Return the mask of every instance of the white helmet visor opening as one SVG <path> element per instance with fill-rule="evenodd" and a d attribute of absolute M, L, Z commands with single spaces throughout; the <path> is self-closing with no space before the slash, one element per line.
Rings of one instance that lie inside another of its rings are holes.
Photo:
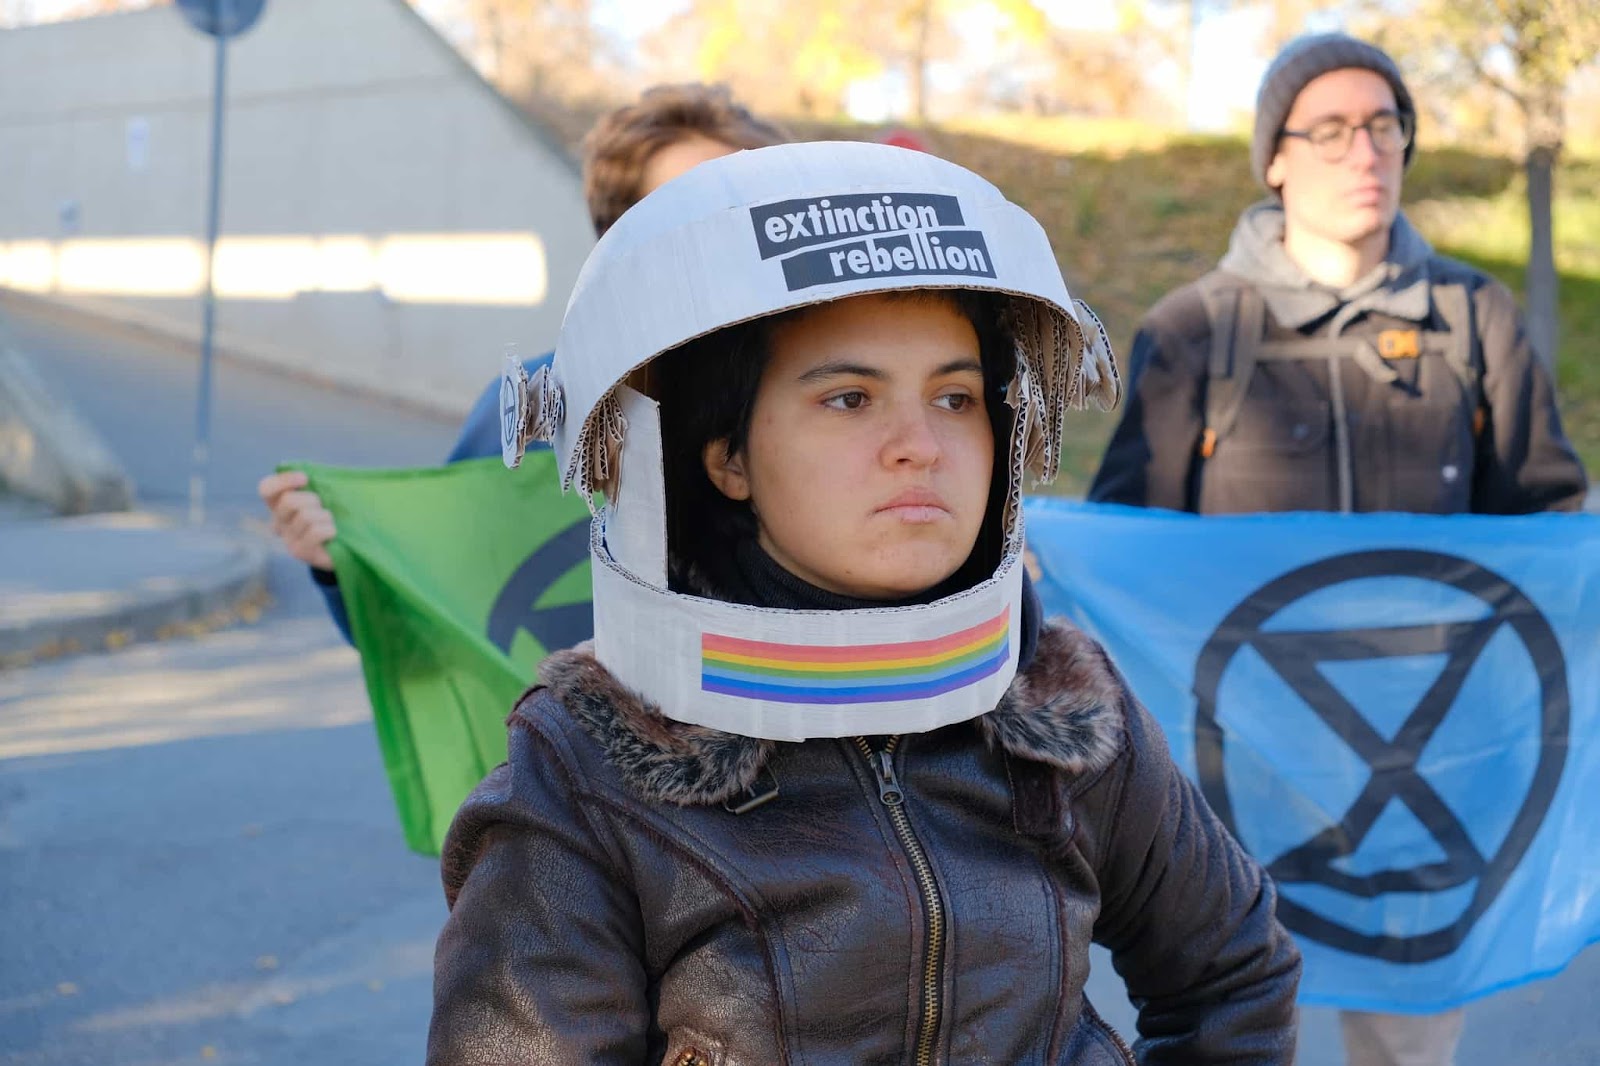
<path fill-rule="evenodd" d="M 815 304 L 720 330 L 663 354 L 630 378 L 633 387 L 659 402 L 668 542 L 674 589 L 687 590 L 722 587 L 717 575 L 728 575 L 736 545 L 757 538 L 758 526 L 750 501 L 730 499 L 713 483 L 706 470 L 707 448 L 744 463 L 758 392 L 770 361 L 774 334 L 784 325 L 796 323 L 828 304 Z M 1015 347 L 1007 330 L 1006 297 L 965 289 L 900 290 L 864 297 L 899 303 L 940 305 L 971 324 L 983 368 L 981 398 L 994 443 L 985 516 L 970 554 L 954 575 L 945 575 L 938 584 L 953 588 L 966 588 L 993 573 L 1007 549 L 1014 445 Z M 802 453 L 809 453 L 814 443 L 798 445 Z"/>

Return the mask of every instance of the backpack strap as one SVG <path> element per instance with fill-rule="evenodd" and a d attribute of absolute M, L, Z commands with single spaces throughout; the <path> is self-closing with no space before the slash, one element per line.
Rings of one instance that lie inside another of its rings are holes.
<path fill-rule="evenodd" d="M 1449 332 L 1443 336 L 1442 354 L 1471 397 L 1474 438 L 1481 435 L 1486 425 L 1487 413 L 1482 380 L 1483 373 L 1481 349 L 1477 335 L 1472 295 L 1466 283 L 1457 279 L 1432 285 L 1431 292 L 1433 303 Z"/>
<path fill-rule="evenodd" d="M 1473 409 L 1472 424 L 1475 438 L 1483 432 L 1487 415 L 1482 387 L 1482 356 L 1477 336 L 1471 292 L 1465 281 L 1453 278 L 1431 285 L 1431 298 L 1446 330 L 1387 330 L 1375 337 L 1316 337 L 1264 342 L 1266 311 L 1264 299 L 1254 286 L 1235 282 L 1216 270 L 1201 280 L 1200 287 L 1211 329 L 1206 382 L 1204 428 L 1198 454 L 1209 459 L 1238 418 L 1257 362 L 1348 357 L 1355 358 L 1383 381 L 1396 377 L 1386 364 L 1392 360 L 1441 355 L 1470 394 Z"/>
<path fill-rule="evenodd" d="M 1199 450 L 1201 458 L 1211 458 L 1218 441 L 1230 431 L 1242 407 L 1260 351 L 1266 313 L 1264 300 L 1257 289 L 1248 285 L 1229 285 L 1221 279 L 1204 282 L 1202 292 L 1211 328 L 1211 341 L 1207 367 L 1204 428 Z"/>

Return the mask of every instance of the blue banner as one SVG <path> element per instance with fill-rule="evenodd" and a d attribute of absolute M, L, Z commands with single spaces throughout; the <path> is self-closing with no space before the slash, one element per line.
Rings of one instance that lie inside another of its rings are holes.
<path fill-rule="evenodd" d="M 1033 498 L 1026 501 L 1028 543 L 1046 612 L 1065 614 L 1104 643 L 1136 693 L 1162 723 L 1179 765 L 1192 775 L 1219 816 L 1279 882 L 1281 919 L 1296 935 L 1306 957 L 1302 1002 L 1405 1013 L 1441 1009 L 1560 970 L 1600 932 L 1600 515 L 1540 515 L 1527 517 L 1291 514 L 1208 517 Z"/>

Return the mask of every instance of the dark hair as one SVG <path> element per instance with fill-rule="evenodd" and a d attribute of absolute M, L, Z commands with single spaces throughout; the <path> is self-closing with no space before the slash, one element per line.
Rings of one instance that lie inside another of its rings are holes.
<path fill-rule="evenodd" d="M 663 85 L 645 90 L 637 101 L 618 108 L 603 116 L 585 137 L 582 150 L 585 195 L 596 234 L 603 235 L 620 216 L 642 198 L 641 184 L 648 160 L 660 149 L 699 135 L 737 149 L 752 149 L 786 143 L 791 139 L 779 126 L 757 117 L 735 102 L 725 86 L 688 83 Z"/>
<path fill-rule="evenodd" d="M 729 499 L 710 481 L 702 461 L 707 443 L 724 440 L 730 456 L 746 447 L 757 390 L 769 357 L 773 328 L 827 305 L 815 305 L 730 326 L 694 340 L 661 355 L 651 364 L 649 389 L 660 404 L 671 587 L 682 592 L 721 588 L 736 544 L 756 537 L 757 524 L 748 502 Z M 986 518 L 972 554 L 955 577 L 965 588 L 990 575 L 1004 551 L 1004 510 L 1008 498 L 1013 411 L 1003 400 L 1016 370 L 1015 342 L 1001 326 L 1002 296 L 959 289 L 916 289 L 882 293 L 892 299 L 943 301 L 962 313 L 974 327 L 979 340 L 986 408 L 997 443 Z"/>

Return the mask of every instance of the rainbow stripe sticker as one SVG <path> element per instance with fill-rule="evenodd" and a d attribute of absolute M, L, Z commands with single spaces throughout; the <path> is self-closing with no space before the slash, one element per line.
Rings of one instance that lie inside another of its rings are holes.
<path fill-rule="evenodd" d="M 838 704 L 906 701 L 927 698 L 968 686 L 999 671 L 1009 661 L 1009 608 L 989 620 L 947 636 L 924 641 L 854 646 L 798 645 L 755 641 L 710 633 L 702 634 L 702 691 L 789 703 Z"/>

